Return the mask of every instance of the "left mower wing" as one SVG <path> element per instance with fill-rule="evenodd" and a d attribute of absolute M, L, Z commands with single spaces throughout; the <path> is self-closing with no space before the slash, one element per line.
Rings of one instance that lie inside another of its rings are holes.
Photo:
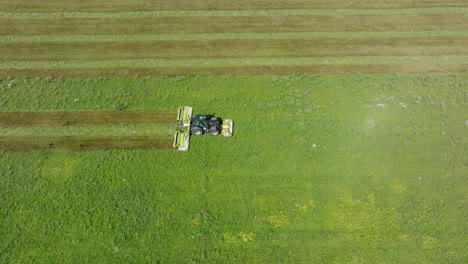
<path fill-rule="evenodd" d="M 174 139 L 173 147 L 178 150 L 181 151 L 187 151 L 189 147 L 190 133 L 190 129 L 192 114 L 192 107 L 184 106 L 178 108 L 177 119 L 178 124 L 180 130 L 175 132 Z"/>

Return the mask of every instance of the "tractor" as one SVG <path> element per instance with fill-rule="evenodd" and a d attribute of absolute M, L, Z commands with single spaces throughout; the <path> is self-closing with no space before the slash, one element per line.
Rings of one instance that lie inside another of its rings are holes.
<path fill-rule="evenodd" d="M 220 135 L 221 134 L 225 137 L 231 137 L 233 134 L 233 119 L 222 119 L 213 115 L 208 115 L 198 114 L 192 117 L 192 107 L 183 106 L 178 109 L 177 121 L 178 123 L 178 129 L 174 136 L 174 142 L 173 146 L 180 151 L 187 151 L 188 149 L 190 137 L 191 135 L 200 136 L 208 133 L 214 136 Z"/>
<path fill-rule="evenodd" d="M 212 115 L 206 115 L 198 114 L 191 119 L 191 134 L 198 136 L 200 136 L 206 133 L 208 133 L 214 136 L 216 136 L 220 134 L 222 129 L 222 120 L 219 118 Z"/>

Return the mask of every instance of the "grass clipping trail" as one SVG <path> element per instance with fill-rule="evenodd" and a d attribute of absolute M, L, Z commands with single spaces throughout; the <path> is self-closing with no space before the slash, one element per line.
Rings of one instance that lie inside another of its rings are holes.
<path fill-rule="evenodd" d="M 44 150 L 67 151 L 86 151 L 116 149 L 171 149 L 172 137 L 169 127 L 175 118 L 175 113 L 171 111 L 84 111 L 82 112 L 6 112 L 0 113 L 0 151 L 39 151 Z"/>

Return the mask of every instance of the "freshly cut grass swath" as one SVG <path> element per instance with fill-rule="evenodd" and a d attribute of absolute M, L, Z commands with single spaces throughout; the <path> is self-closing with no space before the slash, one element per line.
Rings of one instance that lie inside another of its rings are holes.
<path fill-rule="evenodd" d="M 91 136 L 58 136 L 54 137 L 40 136 L 0 136 L 0 151 L 91 151 L 100 150 L 123 149 L 171 149 L 173 137 L 172 135 L 125 135 L 103 136 Z"/>
<path fill-rule="evenodd" d="M 154 11 L 126 12 L 35 12 L 4 12 L 0 13 L 0 18 L 18 18 L 50 19 L 73 18 L 88 18 L 111 19 L 134 18 L 180 17 L 224 17 L 228 16 L 237 17 L 246 17 L 281 16 L 332 15 L 391 15 L 414 14 L 427 14 L 450 13 L 465 13 L 467 9 L 463 7 L 441 7 L 439 8 L 415 8 L 383 9 L 297 9 L 275 10 L 235 10 L 231 11 L 221 10 L 209 10 L 205 11 L 193 10 Z"/>
<path fill-rule="evenodd" d="M 410 14 L 388 15 L 377 14 L 369 15 L 296 15 L 274 16 L 250 16 L 246 17 L 232 16 L 211 16 L 132 18 L 50 18 L 46 19 L 34 18 L 0 18 L 0 35 L 66 35 L 78 34 L 82 35 L 111 34 L 197 34 L 220 33 L 232 33 L 303 32 L 335 32 L 358 31 L 375 31 L 379 32 L 392 31 L 416 31 L 445 30 L 449 31 L 458 30 L 464 30 L 468 21 L 464 13 L 451 13 Z"/>
<path fill-rule="evenodd" d="M 156 59 L 178 60 L 185 59 L 219 59 L 240 58 L 244 59 L 251 58 L 290 58 L 327 57 L 340 57 L 401 56 L 435 56 L 468 55 L 468 36 L 444 36 L 440 37 L 348 38 L 314 38 L 292 39 L 245 39 L 166 41 L 107 41 L 98 43 L 85 41 L 81 42 L 32 42 L 0 43 L 0 49 L 12 51 L 8 53 L 0 53 L 0 59 L 13 62 L 46 61 L 102 61 Z"/>
<path fill-rule="evenodd" d="M 175 122 L 175 111 L 138 111 L 104 111 L 32 112 L 0 112 L 0 128 L 16 128 L 27 127 L 32 129 L 37 127 L 35 135 L 28 134 L 4 135 L 0 136 L 0 151 L 30 151 L 41 150 L 64 151 L 84 151 L 118 149 L 164 149 L 172 147 L 172 135 L 169 133 L 162 133 L 161 128 L 155 127 L 155 134 L 135 134 L 131 135 L 115 134 L 115 129 L 109 130 L 114 134 L 89 134 L 90 130 L 86 128 L 87 134 L 82 134 L 79 130 L 73 130 L 75 134 L 79 131 L 80 135 L 72 134 L 68 135 L 64 132 L 56 129 L 72 127 L 79 129 L 80 127 L 94 129 L 90 131 L 92 132 L 100 127 L 99 133 L 106 130 L 105 126 L 132 125 L 147 125 L 170 124 Z M 47 133 L 48 130 L 40 130 L 41 127 L 49 128 L 54 127 L 59 127 L 49 132 L 59 133 L 61 134 L 52 136 Z M 135 130 L 132 132 L 136 133 L 139 131 Z"/>
<path fill-rule="evenodd" d="M 327 9 L 332 8 L 341 9 L 345 8 L 350 9 L 374 9 L 417 8 L 460 7 L 466 7 L 466 1 L 460 0 L 435 1 L 431 0 L 422 0 L 414 1 L 396 0 L 392 1 L 382 0 L 367 1 L 351 0 L 336 0 L 332 1 L 322 0 L 289 0 L 285 1 L 269 0 L 238 0 L 234 1 L 228 0 L 199 0 L 195 1 L 189 0 L 163 0 L 153 1 L 149 0 L 139 1 L 117 0 L 106 0 L 98 1 L 92 0 L 70 1 L 58 0 L 38 1 L 4 0 L 2 3 L 2 9 L 6 12 L 64 12 L 75 11 L 79 12 L 96 11 L 114 12 L 123 11 L 174 10 L 258 10 L 272 9 L 274 10 L 283 9 Z"/>
<path fill-rule="evenodd" d="M 76 111 L 38 112 L 0 112 L 0 127 L 21 127 L 44 126 L 91 126 L 137 124 L 170 124 L 175 122 L 176 116 L 175 111 L 141 111 Z"/>
<path fill-rule="evenodd" d="M 6 44 L 15 43 L 23 45 L 34 42 L 37 43 L 45 42 L 50 43 L 55 42 L 59 43 L 64 42 L 71 42 L 79 44 L 81 42 L 100 42 L 104 45 L 105 43 L 122 42 L 129 42 L 133 43 L 138 42 L 146 43 L 147 42 L 170 41 L 198 41 L 221 40 L 260 40 L 264 39 L 273 40 L 319 39 L 332 38 L 348 38 L 357 39 L 361 38 L 365 39 L 376 38 L 386 39 L 397 38 L 439 37 L 446 37 L 450 38 L 457 37 L 464 37 L 468 36 L 468 32 L 461 30 L 457 31 L 453 30 L 451 31 L 423 31 L 401 32 L 390 31 L 386 32 L 371 32 L 367 31 L 345 32 L 306 32 L 284 33 L 224 33 L 202 34 L 156 34 L 134 35 L 6 35 L 0 36 L 0 44 Z"/>
<path fill-rule="evenodd" d="M 466 33 L 468 5 L 462 1 L 435 2 L 431 1 L 347 1 L 342 0 L 334 1 L 277 0 L 271 1 L 262 0 L 218 1 L 211 0 L 189 1 L 98 1 L 91 0 L 76 2 L 54 0 L 40 3 L 12 1 L 2 2 L 0 17 L 0 77 L 71 77 L 75 78 L 186 75 L 255 75 L 388 73 L 414 74 L 441 73 L 466 73 L 463 57 L 468 55 Z M 461 57 L 456 62 L 452 57 Z"/>
<path fill-rule="evenodd" d="M 27 78 L 32 76 L 44 78 L 53 77 L 82 78 L 111 77 L 165 76 L 197 75 L 238 76 L 262 76 L 303 74 L 320 75 L 367 74 L 464 74 L 468 73 L 468 63 L 436 64 L 438 63 L 416 64 L 401 64 L 387 65 L 383 64 L 359 65 L 337 65 L 333 64 L 329 65 L 287 66 L 270 65 L 264 66 L 237 66 L 225 67 L 221 66 L 211 67 L 165 67 L 143 68 L 139 67 L 99 68 L 77 68 L 35 69 L 0 69 L 0 76 Z"/>

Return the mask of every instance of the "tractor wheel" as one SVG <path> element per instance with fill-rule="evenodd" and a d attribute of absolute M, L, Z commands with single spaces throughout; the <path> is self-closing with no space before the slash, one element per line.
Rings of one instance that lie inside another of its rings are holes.
<path fill-rule="evenodd" d="M 219 123 L 217 119 L 213 120 L 214 119 L 208 121 L 208 125 L 211 127 L 214 127 L 218 125 Z"/>
<path fill-rule="evenodd" d="M 195 136 L 200 136 L 204 134 L 204 131 L 201 129 L 196 128 L 192 130 L 192 134 L 197 135 Z"/>
<path fill-rule="evenodd" d="M 220 133 L 219 129 L 212 129 L 211 131 L 210 129 L 210 134 L 214 136 L 216 136 L 220 134 Z"/>

